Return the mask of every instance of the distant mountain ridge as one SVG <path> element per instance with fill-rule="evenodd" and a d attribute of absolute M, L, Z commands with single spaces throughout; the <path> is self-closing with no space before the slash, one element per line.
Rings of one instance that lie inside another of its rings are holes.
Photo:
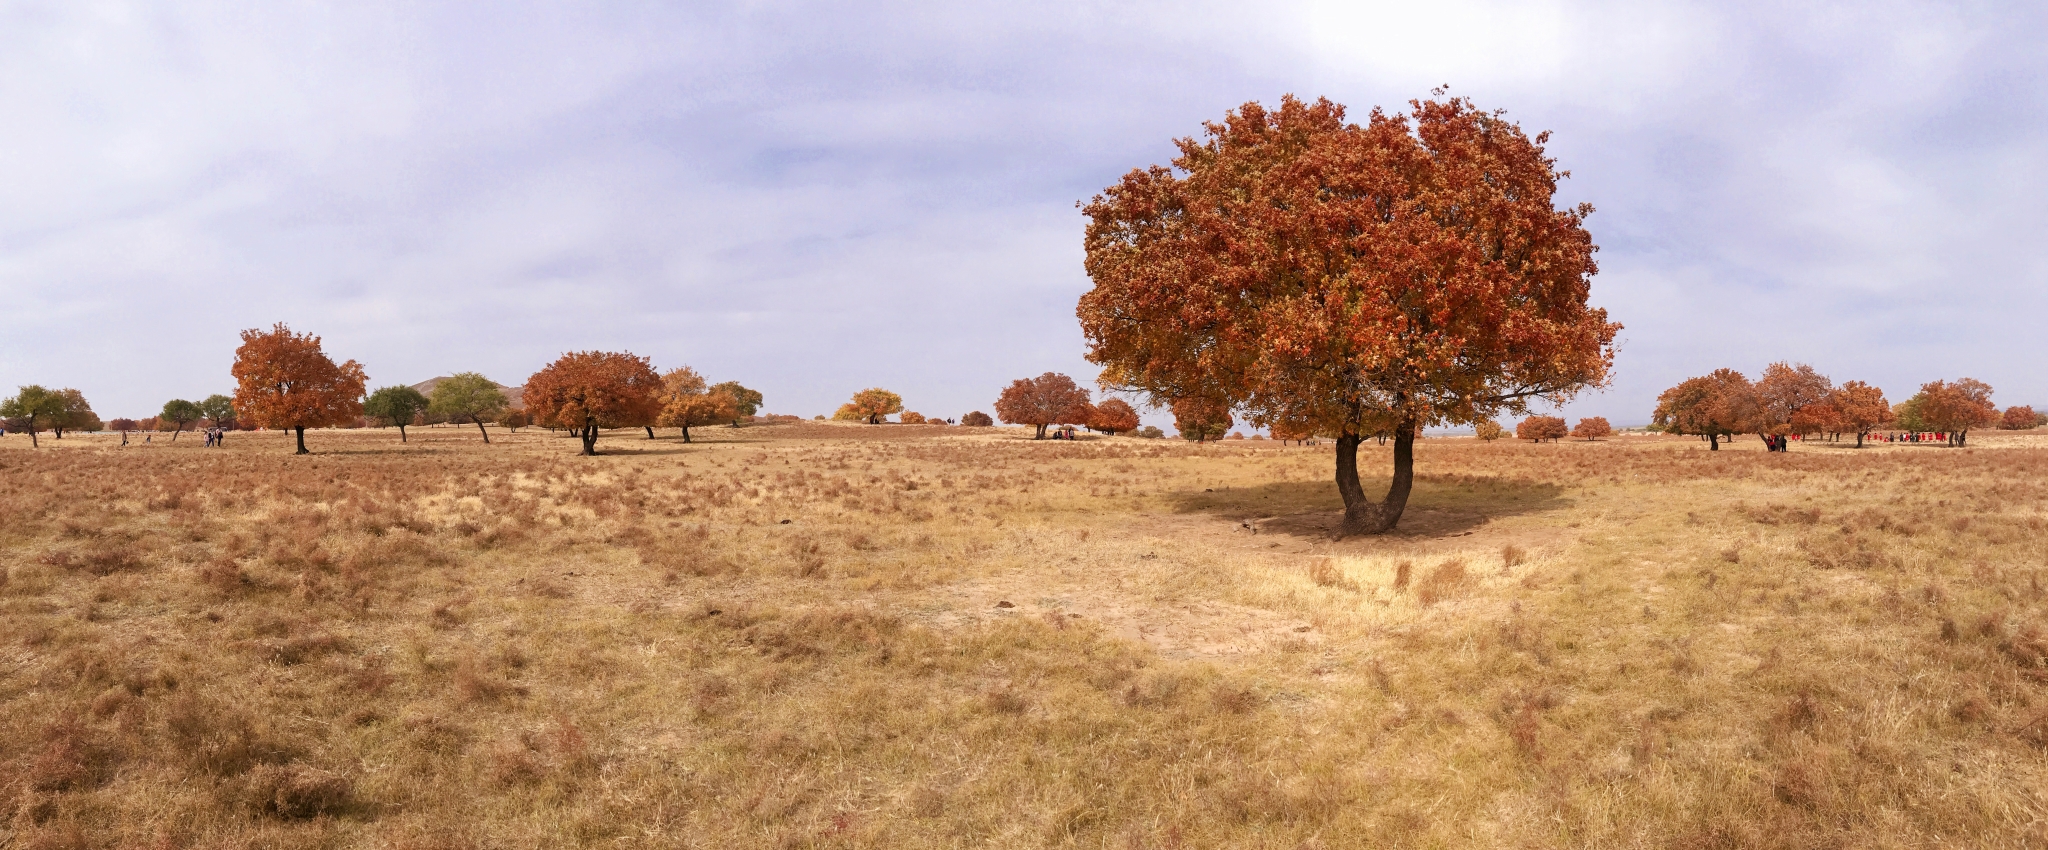
<path fill-rule="evenodd" d="M 503 391 L 511 407 L 522 408 L 523 385 L 519 386 L 510 386 L 499 384 L 497 386 Z M 434 389 L 443 381 L 448 380 L 453 376 L 439 376 L 410 386 L 425 396 L 431 397 Z"/>

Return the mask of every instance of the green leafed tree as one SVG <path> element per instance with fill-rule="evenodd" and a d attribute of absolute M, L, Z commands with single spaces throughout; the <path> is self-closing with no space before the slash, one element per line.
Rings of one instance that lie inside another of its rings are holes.
<path fill-rule="evenodd" d="M 735 381 L 726 381 L 709 387 L 710 393 L 726 392 L 736 403 L 737 415 L 741 417 L 751 417 L 758 414 L 764 401 L 764 396 L 758 391 L 747 388 Z M 735 426 L 740 423 L 735 419 Z"/>
<path fill-rule="evenodd" d="M 21 386 L 17 394 L 0 402 L 0 418 L 23 421 L 31 437 L 32 447 L 40 448 L 36 433 L 38 427 L 45 427 L 52 421 L 65 415 L 65 398 L 61 392 L 52 391 L 39 385 Z"/>
<path fill-rule="evenodd" d="M 187 425 L 204 417 L 204 413 L 196 403 L 182 399 L 174 399 L 165 403 L 159 415 L 160 423 L 172 424 L 174 433 L 172 440 L 174 442 Z"/>
<path fill-rule="evenodd" d="M 216 427 L 231 426 L 236 417 L 231 397 L 223 394 L 215 394 L 196 403 L 204 419 L 211 421 Z"/>
<path fill-rule="evenodd" d="M 428 409 L 455 422 L 468 421 L 476 424 L 486 443 L 490 443 L 484 420 L 495 416 L 507 406 L 508 401 L 500 386 L 478 372 L 463 372 L 443 380 L 436 385 Z"/>
<path fill-rule="evenodd" d="M 417 414 L 429 408 L 429 400 L 417 390 L 407 386 L 387 386 L 376 390 L 365 399 L 363 406 L 364 415 L 395 425 L 400 429 L 402 442 L 408 442 L 405 430 L 406 426 L 412 423 Z"/>

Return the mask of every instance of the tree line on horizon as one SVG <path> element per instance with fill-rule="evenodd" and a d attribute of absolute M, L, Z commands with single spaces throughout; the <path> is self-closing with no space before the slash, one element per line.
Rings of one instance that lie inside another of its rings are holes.
<path fill-rule="evenodd" d="M 1736 370 L 1724 368 L 1683 381 L 1660 395 L 1651 428 L 1668 433 L 1696 436 L 1708 441 L 1710 450 L 1718 450 L 1721 441 L 1739 434 L 1755 434 L 1761 439 L 1790 436 L 1825 435 L 1832 440 L 1852 436 L 1858 449 L 1875 431 L 1894 430 L 1915 434 L 1938 434 L 1946 446 L 1963 447 L 1972 429 L 1996 427 L 2009 430 L 2029 429 L 2048 423 L 2048 418 L 2027 405 L 2014 406 L 2001 411 L 1992 401 L 1993 387 L 1974 378 L 1925 382 L 1914 396 L 1894 406 L 1880 388 L 1853 379 L 1838 386 L 1807 364 L 1780 362 L 1770 364 L 1755 383 Z"/>

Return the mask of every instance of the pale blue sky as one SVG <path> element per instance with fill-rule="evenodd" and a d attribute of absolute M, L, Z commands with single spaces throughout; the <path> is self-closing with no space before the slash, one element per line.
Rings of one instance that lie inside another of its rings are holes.
<path fill-rule="evenodd" d="M 1008 380 L 1056 369 L 1092 381 L 1076 324 L 1083 200 L 1128 170 L 1170 158 L 1172 141 L 1247 100 L 1327 96 L 1355 110 L 1397 106 L 1441 83 L 1554 138 L 1551 150 L 1573 174 L 1564 201 L 1593 201 L 1602 268 L 1594 298 L 1626 325 L 1615 386 L 1565 410 L 1639 424 L 1664 386 L 1723 365 L 1752 373 L 1781 358 L 1882 385 L 1897 401 L 1926 380 L 1970 375 L 1993 383 L 1999 403 L 2048 403 L 2036 328 L 2048 303 L 2044 14 L 2012 4 L 1563 3 L 1085 4 L 0 3 L 0 388 L 33 382 L 83 389 L 103 416 L 150 414 L 167 398 L 225 392 L 236 331 L 284 320 L 366 365 L 374 387 L 474 369 L 513 384 L 566 349 L 625 349 L 762 389 L 773 412 L 828 413 L 856 389 L 885 385 L 927 415 L 986 409 Z"/>

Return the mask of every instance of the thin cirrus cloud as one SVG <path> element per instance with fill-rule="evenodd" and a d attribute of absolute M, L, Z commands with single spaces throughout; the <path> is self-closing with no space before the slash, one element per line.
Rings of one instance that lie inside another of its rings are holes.
<path fill-rule="evenodd" d="M 1552 137 L 1551 150 L 1573 174 L 1562 200 L 1593 202 L 1602 266 L 1594 297 L 1627 327 L 1613 387 L 1577 398 L 1565 412 L 1641 423 L 1660 388 L 1711 368 L 1796 360 L 1906 396 L 1921 381 L 1968 374 L 1992 382 L 2004 402 L 2048 401 L 2048 388 L 2014 341 L 2030 338 L 2048 270 L 2030 249 L 2045 220 L 2040 13 L 1925 5 L 1603 4 L 1559 3 L 1122 4 L 603 4 L 12 4 L 0 18 L 0 286 L 0 383 L 78 386 L 104 415 L 146 415 L 168 398 L 224 391 L 236 331 L 284 320 L 366 365 L 376 385 L 474 369 L 514 383 L 566 349 L 623 348 L 763 389 L 771 410 L 820 414 L 863 386 L 889 386 L 926 414 L 985 408 L 1008 379 L 1054 370 L 1091 378 L 1072 308 L 1085 287 L 1076 204 L 1241 102 L 1293 94 L 1396 109 L 1441 83 Z"/>

